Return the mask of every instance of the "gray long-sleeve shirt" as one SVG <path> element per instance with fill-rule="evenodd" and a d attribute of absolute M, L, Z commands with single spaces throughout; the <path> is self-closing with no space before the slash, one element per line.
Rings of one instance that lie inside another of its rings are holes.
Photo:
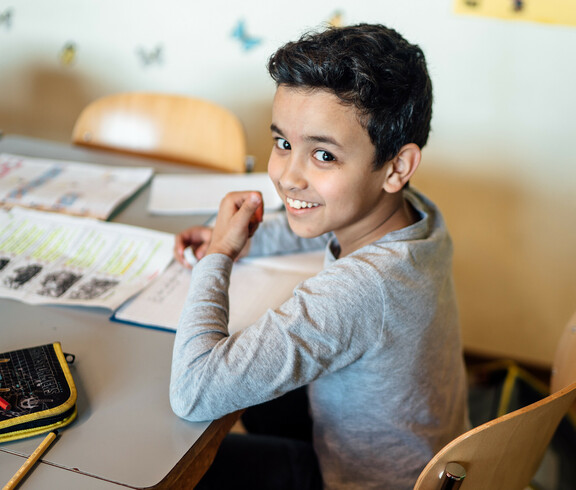
<path fill-rule="evenodd" d="M 328 244 L 324 270 L 297 286 L 290 300 L 242 331 L 229 336 L 227 328 L 228 310 L 227 291 L 232 262 L 227 256 L 215 254 L 205 257 L 193 269 L 189 295 L 176 333 L 170 395 L 175 414 L 190 420 L 208 420 L 279 396 L 299 386 L 308 385 L 314 428 L 314 446 L 319 458 L 325 489 L 411 489 L 421 469 L 437 450 L 467 428 L 466 388 L 456 304 L 451 275 L 452 244 L 441 216 L 433 204 L 414 190 L 405 190 L 405 196 L 418 211 L 422 219 L 407 228 L 393 232 L 343 258 L 335 259 Z M 276 252 L 288 247 L 291 253 L 304 241 L 295 238 L 285 223 L 277 222 L 261 228 L 254 238 L 253 252 Z"/>

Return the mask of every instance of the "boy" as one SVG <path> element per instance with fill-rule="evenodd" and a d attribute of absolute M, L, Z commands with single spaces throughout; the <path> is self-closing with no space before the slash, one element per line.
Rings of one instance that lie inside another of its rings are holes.
<path fill-rule="evenodd" d="M 183 263 L 183 250 L 190 245 L 201 260 L 193 269 L 190 292 L 176 334 L 171 385 L 171 403 L 176 414 L 190 420 L 208 420 L 257 404 L 256 422 L 266 423 L 267 401 L 278 411 L 285 397 L 302 396 L 301 386 L 306 388 L 313 428 L 313 443 L 268 434 L 228 437 L 199 488 L 242 488 L 411 489 L 420 471 L 437 450 L 466 429 L 466 387 L 451 270 L 451 242 L 440 213 L 430 201 L 407 185 L 419 164 L 430 128 L 432 92 L 423 52 L 384 26 L 361 24 L 308 35 L 279 49 L 269 61 L 268 69 L 277 86 L 272 113 L 273 148 L 267 170 L 287 208 L 284 219 L 264 223 L 251 239 L 249 254 L 275 254 L 322 246 L 326 248 L 325 270 L 296 287 L 292 298 L 240 333 L 230 336 L 227 329 L 228 281 L 233 262 L 247 251 L 249 238 L 262 220 L 262 197 L 256 192 L 232 193 L 223 199 L 214 229 L 195 227 L 178 235 L 174 254 Z"/>

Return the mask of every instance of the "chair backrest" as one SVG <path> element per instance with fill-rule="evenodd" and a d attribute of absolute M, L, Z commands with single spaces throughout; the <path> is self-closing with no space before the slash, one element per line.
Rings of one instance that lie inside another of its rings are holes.
<path fill-rule="evenodd" d="M 576 313 L 574 313 L 563 332 L 559 342 L 552 368 L 551 391 L 555 392 L 575 382 L 576 382 Z"/>
<path fill-rule="evenodd" d="M 238 118 L 225 108 L 205 100 L 172 94 L 131 92 L 111 95 L 97 99 L 84 108 L 76 122 L 71 136 L 74 144 L 96 147 L 189 164 L 203 166 L 231 172 L 245 172 L 246 140 L 244 130 Z"/>
<path fill-rule="evenodd" d="M 465 433 L 448 444 L 436 454 L 424 469 L 416 483 L 414 490 L 437 490 L 443 488 L 461 488 L 461 490 L 489 489 L 494 490 L 522 490 L 529 485 L 560 422 L 576 401 L 576 340 L 575 315 L 567 326 L 559 343 L 555 360 L 552 381 L 552 394 L 537 402 L 488 422 Z M 446 468 L 451 463 L 458 463 L 467 471 L 464 479 L 453 484 L 446 484 L 443 478 Z"/>

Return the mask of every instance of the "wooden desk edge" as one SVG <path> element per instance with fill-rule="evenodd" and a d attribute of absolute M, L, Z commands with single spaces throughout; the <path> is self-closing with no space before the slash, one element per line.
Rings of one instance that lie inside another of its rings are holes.
<path fill-rule="evenodd" d="M 212 463 L 219 447 L 222 441 L 239 418 L 243 411 L 237 411 L 212 422 L 204 432 L 193 445 L 164 478 L 158 484 L 146 488 L 150 490 L 188 490 L 193 488 L 200 480 Z"/>

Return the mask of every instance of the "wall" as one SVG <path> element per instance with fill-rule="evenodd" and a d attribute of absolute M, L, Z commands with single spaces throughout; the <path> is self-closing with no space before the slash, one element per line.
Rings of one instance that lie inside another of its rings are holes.
<path fill-rule="evenodd" d="M 298 37 L 303 31 L 340 18 L 344 23 L 379 22 L 395 27 L 410 40 L 421 45 L 427 55 L 436 95 L 433 132 L 415 183 L 443 208 L 455 242 L 455 269 L 465 344 L 476 352 L 504 355 L 544 364 L 550 363 L 560 332 L 576 305 L 576 198 L 572 187 L 576 179 L 572 142 L 576 133 L 575 63 L 576 29 L 572 27 L 454 15 L 451 0 L 418 0 L 367 2 L 343 0 L 339 2 L 294 0 L 287 4 L 261 0 L 196 2 L 189 0 L 154 2 L 12 0 L 0 2 L 0 130 L 67 142 L 75 119 L 82 107 L 98 96 L 125 90 L 155 90 L 189 94 L 214 100 L 235 112 L 246 126 L 249 153 L 255 155 L 258 169 L 264 170 L 271 142 L 268 131 L 270 103 L 274 88 L 266 74 L 265 63 L 272 51 L 283 42 Z M 246 23 L 243 35 L 233 35 L 242 19 Z"/>

